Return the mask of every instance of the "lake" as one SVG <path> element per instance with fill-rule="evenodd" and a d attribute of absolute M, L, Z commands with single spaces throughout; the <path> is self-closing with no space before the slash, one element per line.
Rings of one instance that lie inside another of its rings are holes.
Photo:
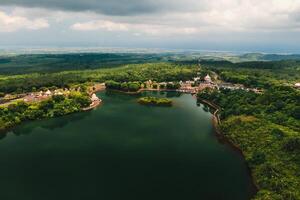
<path fill-rule="evenodd" d="M 174 103 L 173 107 L 150 107 L 137 104 L 138 95 L 135 96 L 109 92 L 101 92 L 97 95 L 103 100 L 104 104 L 93 111 L 73 114 L 59 118 L 24 123 L 6 134 L 0 141 L 0 199 L 7 200 L 88 200 L 92 199 L 115 200 L 200 200 L 249 200 L 253 194 L 253 188 L 250 176 L 245 162 L 239 153 L 226 144 L 221 144 L 215 135 L 212 123 L 212 116 L 205 106 L 196 104 L 196 99 L 190 95 L 171 92 L 166 93 L 144 92 L 142 96 L 152 95 L 168 97 L 172 99 Z"/>

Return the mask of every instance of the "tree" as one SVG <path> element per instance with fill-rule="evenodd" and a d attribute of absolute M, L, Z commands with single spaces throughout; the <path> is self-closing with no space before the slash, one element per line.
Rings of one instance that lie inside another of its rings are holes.
<path fill-rule="evenodd" d="M 252 155 L 250 160 L 249 161 L 250 164 L 254 165 L 258 165 L 262 164 L 266 161 L 265 154 L 263 152 L 259 151 L 255 151 Z"/>
<path fill-rule="evenodd" d="M 57 103 L 60 102 L 64 101 L 65 99 L 64 95 L 56 95 L 52 96 L 53 101 Z"/>
<path fill-rule="evenodd" d="M 287 151 L 291 152 L 298 151 L 300 150 L 300 137 L 294 137 L 287 139 L 287 141 L 285 143 L 283 148 Z"/>
<path fill-rule="evenodd" d="M 122 82 L 124 83 L 121 83 L 121 85 L 120 89 L 124 91 L 128 91 L 128 84 L 126 82 Z"/>
<path fill-rule="evenodd" d="M 292 118 L 293 117 L 296 119 L 300 120 L 300 106 L 296 106 L 292 111 L 291 116 L 292 114 Z"/>
<path fill-rule="evenodd" d="M 274 137 L 278 139 L 282 139 L 284 136 L 284 132 L 281 130 L 277 128 L 273 128 L 275 129 L 272 129 L 271 133 Z"/>
<path fill-rule="evenodd" d="M 106 88 L 109 89 L 116 89 L 116 90 L 120 89 L 120 83 L 112 80 L 108 81 L 106 81 L 105 84 Z"/>
<path fill-rule="evenodd" d="M 134 92 L 138 91 L 140 89 L 141 85 L 137 82 L 130 82 L 129 81 L 128 86 L 129 91 Z"/>

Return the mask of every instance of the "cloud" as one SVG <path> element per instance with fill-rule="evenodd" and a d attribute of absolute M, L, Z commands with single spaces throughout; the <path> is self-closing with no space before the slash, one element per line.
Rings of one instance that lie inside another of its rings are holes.
<path fill-rule="evenodd" d="M 46 28 L 50 27 L 46 19 L 39 18 L 31 20 L 27 18 L 21 16 L 15 15 L 10 15 L 0 11 L 0 32 L 11 32 L 16 31 L 22 29 L 32 30 L 36 30 Z"/>
<path fill-rule="evenodd" d="M 129 29 L 127 24 L 117 23 L 111 21 L 99 20 L 97 21 L 93 21 L 82 23 L 76 23 L 71 26 L 71 29 L 79 31 L 92 31 L 99 30 L 116 31 L 128 31 L 128 29 Z"/>
<path fill-rule="evenodd" d="M 94 44 L 108 44 L 118 45 L 123 43 L 131 45 L 147 43 L 153 44 L 152 39 L 158 41 L 157 45 L 167 43 L 175 45 L 181 41 L 185 45 L 198 45 L 196 41 L 201 41 L 205 43 L 230 44 L 235 41 L 238 45 L 244 43 L 255 44 L 266 43 L 270 44 L 274 42 L 284 44 L 284 42 L 295 44 L 299 41 L 300 27 L 300 0 L 184 0 L 67 0 L 0 0 L 0 31 L 15 31 L 21 35 L 23 29 L 39 29 L 51 26 L 47 32 L 49 37 L 39 36 L 39 32 L 34 33 L 42 40 L 48 40 L 52 37 L 52 41 L 60 41 L 72 43 L 79 41 L 90 42 Z"/>
<path fill-rule="evenodd" d="M 173 26 L 175 30 L 177 27 L 188 28 L 185 30 L 199 29 L 203 30 L 208 29 L 216 30 L 216 28 L 233 31 L 258 30 L 295 29 L 299 29 L 300 25 L 300 1 L 296 0 L 222 0 L 155 0 L 80 0 L 6 0 L 0 0 L 0 5 L 21 6 L 28 7 L 35 12 L 28 11 L 25 17 L 37 17 L 43 15 L 51 15 L 51 13 L 56 13 L 51 17 L 60 16 L 62 17 L 56 21 L 62 21 L 61 19 L 66 17 L 70 19 L 77 20 L 76 25 L 73 29 L 100 30 L 106 28 L 95 21 L 112 21 L 116 24 L 146 24 L 153 26 L 169 27 Z M 85 21 L 76 19 L 77 15 L 82 15 Z M 19 8 L 20 12 L 27 10 Z M 19 7 L 14 7 L 16 11 Z M 91 27 L 95 23 L 95 28 Z M 85 25 L 84 27 L 78 27 Z"/>
<path fill-rule="evenodd" d="M 42 8 L 63 10 L 72 11 L 91 11 L 107 15 L 114 15 L 121 16 L 132 15 L 136 15 L 150 13 L 154 13 L 162 11 L 175 10 L 182 10 L 180 9 L 188 10 L 192 10 L 200 4 L 195 0 L 188 0 L 188 4 L 182 1 L 174 1 L 170 2 L 169 0 L 158 0 L 154 1 L 150 0 L 42 0 L 44 1 L 38 0 L 5 0 L 0 2 L 0 5 L 12 6 L 33 7 L 38 7 Z M 207 0 L 199 0 L 203 2 Z"/>
<path fill-rule="evenodd" d="M 105 20 L 97 20 L 95 21 L 90 21 L 81 23 L 77 23 L 73 24 L 70 28 L 73 30 L 80 31 L 121 31 L 131 32 L 134 36 L 139 36 L 143 34 L 141 33 L 154 36 L 159 36 L 180 35 L 185 35 L 194 34 L 200 31 L 196 28 L 192 27 L 176 27 L 165 25 L 142 24 L 134 23 L 119 23 L 111 21 Z"/>

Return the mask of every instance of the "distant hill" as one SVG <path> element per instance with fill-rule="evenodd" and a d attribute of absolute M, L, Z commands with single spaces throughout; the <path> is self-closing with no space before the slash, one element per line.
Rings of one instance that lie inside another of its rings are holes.
<path fill-rule="evenodd" d="M 74 70 L 95 69 L 101 68 L 114 67 L 126 64 L 130 64 L 158 62 L 163 62 L 172 60 L 169 54 L 147 54 L 125 53 L 73 53 L 71 54 L 30 54 L 18 55 L 0 56 L 0 74 L 19 74 L 37 72 L 41 73 L 46 72 L 54 72 L 70 70 Z"/>
<path fill-rule="evenodd" d="M 291 60 L 300 60 L 300 55 L 298 54 L 271 54 L 253 53 L 248 53 L 240 56 L 238 56 L 241 60 L 254 61 L 274 61 Z"/>
<path fill-rule="evenodd" d="M 71 70 L 77 70 L 94 69 L 116 67 L 122 65 L 143 63 L 166 62 L 176 62 L 188 64 L 196 64 L 199 62 L 208 62 L 211 64 L 218 62 L 214 64 L 230 65 L 230 63 L 243 63 L 248 66 L 255 66 L 256 63 L 250 63 L 248 62 L 279 61 L 300 61 L 300 55 L 294 54 L 270 54 L 256 53 L 238 54 L 227 52 L 205 52 L 195 51 L 173 52 L 158 52 L 156 53 L 148 53 L 143 52 L 139 53 L 64 53 L 33 54 L 0 55 L 0 75 L 11 74 L 19 74 L 32 73 L 36 72 L 41 73 L 55 72 Z M 288 63 L 284 63 L 285 66 Z M 277 63 L 276 66 L 280 66 Z"/>

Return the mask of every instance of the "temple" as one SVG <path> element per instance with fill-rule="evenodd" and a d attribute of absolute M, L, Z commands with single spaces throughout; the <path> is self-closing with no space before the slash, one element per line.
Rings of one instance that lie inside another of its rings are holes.
<path fill-rule="evenodd" d="M 204 78 L 205 82 L 208 83 L 212 83 L 211 77 L 207 74 Z"/>

